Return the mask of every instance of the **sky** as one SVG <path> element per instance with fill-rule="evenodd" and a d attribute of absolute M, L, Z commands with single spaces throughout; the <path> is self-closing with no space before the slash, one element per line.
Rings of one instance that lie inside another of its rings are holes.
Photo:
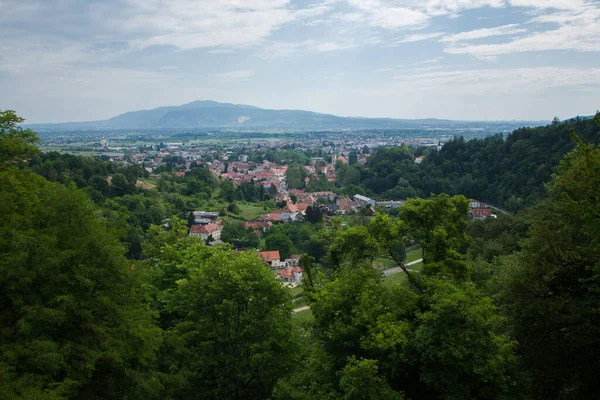
<path fill-rule="evenodd" d="M 441 118 L 467 120 L 546 120 L 593 114 L 600 106 L 600 0 L 0 0 L 0 109 L 13 109 L 30 123 L 78 121 L 106 119 L 127 111 L 182 104 L 196 100 L 211 100 L 278 109 L 301 109 L 347 116 L 407 118 Z"/>

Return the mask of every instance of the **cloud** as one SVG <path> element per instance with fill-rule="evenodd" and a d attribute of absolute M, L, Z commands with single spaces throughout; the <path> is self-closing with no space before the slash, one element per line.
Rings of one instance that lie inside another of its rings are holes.
<path fill-rule="evenodd" d="M 495 92 L 504 92 L 516 90 L 520 92 L 527 91 L 538 91 L 552 87 L 564 87 L 586 85 L 600 82 L 600 68 L 549 67 L 528 67 L 530 68 L 484 69 L 465 69 L 451 70 L 396 76 L 395 80 L 405 84 L 431 87 L 435 87 L 439 90 L 452 91 L 459 87 L 467 88 L 474 93 L 483 93 L 479 90 L 491 90 Z"/>
<path fill-rule="evenodd" d="M 587 1 L 583 0 L 510 0 L 511 6 L 516 7 L 526 7 L 540 9 L 552 9 L 567 10 L 578 9 L 586 6 Z"/>
<path fill-rule="evenodd" d="M 246 81 L 254 76 L 254 70 L 236 70 L 235 71 L 231 71 L 220 73 L 215 75 L 217 79 L 221 82 L 235 82 Z"/>
<path fill-rule="evenodd" d="M 78 0 L 62 0 L 58 2 L 43 0 L 29 0 L 25 2 L 18 0 L 3 0 L 1 9 L 11 11 L 0 16 L 0 20 L 18 21 L 38 25 L 41 29 L 50 27 L 55 31 L 68 35 L 74 32 L 91 40 L 124 41 L 137 50 L 152 46 L 173 46 L 179 49 L 186 49 L 221 47 L 245 47 L 259 44 L 284 25 L 297 21 L 314 18 L 331 10 L 331 6 L 321 3 L 305 7 L 293 7 L 289 0 L 124 0 L 79 2 Z"/>
<path fill-rule="evenodd" d="M 350 41 L 338 42 L 333 42 L 329 41 L 321 42 L 314 40 L 305 40 L 307 41 L 295 42 L 273 42 L 266 44 L 262 49 L 262 56 L 265 58 L 272 58 L 289 57 L 308 52 L 325 52 L 338 51 L 350 49 L 359 46 L 354 42 Z M 371 38 L 367 40 L 376 40 L 376 38 Z"/>
<path fill-rule="evenodd" d="M 465 10 L 481 8 L 485 7 L 498 8 L 504 7 L 506 4 L 505 0 L 431 0 L 427 1 L 425 0 L 424 5 L 427 11 L 428 15 L 435 16 L 450 14 L 456 14 Z"/>
<path fill-rule="evenodd" d="M 422 41 L 438 38 L 444 35 L 444 33 L 440 32 L 435 33 L 415 34 L 407 36 L 397 42 L 398 43 L 408 43 Z"/>
<path fill-rule="evenodd" d="M 401 2 L 388 0 L 347 0 L 348 4 L 354 8 L 353 12 L 348 13 L 336 14 L 335 18 L 345 21 L 354 22 L 367 21 L 370 26 L 391 30 L 404 29 L 408 28 L 415 29 L 426 27 L 430 22 L 431 18 L 445 15 L 454 18 L 458 17 L 461 11 L 485 7 L 492 7 L 497 8 L 506 6 L 505 0 L 405 0 Z"/>
<path fill-rule="evenodd" d="M 399 6 L 393 6 L 386 2 L 379 0 L 347 0 L 349 4 L 361 12 L 363 16 L 371 26 L 387 29 L 396 29 L 410 27 L 423 26 L 428 22 L 429 18 L 427 14 L 417 9 Z M 345 14 L 352 16 L 353 19 L 358 21 L 358 13 Z"/>
<path fill-rule="evenodd" d="M 445 48 L 444 52 L 451 54 L 467 54 L 483 59 L 507 54 L 523 52 L 563 50 L 585 52 L 600 52 L 600 5 L 588 3 L 581 9 L 577 8 L 575 2 L 569 2 L 574 9 L 567 11 L 558 11 L 542 14 L 531 19 L 530 23 L 551 23 L 558 24 L 559 28 L 533 32 L 527 36 L 518 38 L 504 43 L 469 45 L 460 46 L 456 45 Z M 526 3 L 530 4 L 537 3 L 532 0 Z M 563 6 L 567 8 L 566 2 L 562 2 Z"/>
<path fill-rule="evenodd" d="M 518 24 L 509 24 L 501 26 L 492 28 L 486 28 L 463 32 L 456 34 L 447 36 L 441 39 L 440 38 L 440 42 L 457 42 L 461 41 L 478 39 L 496 36 L 516 34 L 526 32 L 526 29 L 518 28 Z"/>

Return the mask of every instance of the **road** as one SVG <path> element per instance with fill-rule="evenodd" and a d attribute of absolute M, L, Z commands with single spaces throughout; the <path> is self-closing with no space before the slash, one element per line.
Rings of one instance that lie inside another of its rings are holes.
<path fill-rule="evenodd" d="M 394 275 L 403 272 L 403 270 L 399 267 L 395 267 L 384 271 L 383 272 L 384 277 L 386 277 Z M 423 261 L 422 257 L 421 259 L 416 260 L 405 264 L 406 267 L 408 267 L 419 263 Z M 418 271 L 412 270 L 407 268 L 408 270 L 413 272 L 417 272 Z"/>
<path fill-rule="evenodd" d="M 384 277 L 386 277 L 394 275 L 404 271 L 399 267 L 395 267 L 390 269 L 383 271 Z M 311 308 L 308 306 L 304 306 L 292 310 L 293 313 L 297 313 L 308 310 Z M 419 263 L 423 261 L 422 257 L 421 259 L 416 260 L 405 264 L 406 267 L 408 267 Z M 410 271 L 414 272 L 418 272 L 418 271 L 406 268 Z"/>
<path fill-rule="evenodd" d="M 302 306 L 304 307 L 297 308 L 291 311 L 294 313 L 296 313 L 308 310 L 311 308 L 308 306 Z"/>

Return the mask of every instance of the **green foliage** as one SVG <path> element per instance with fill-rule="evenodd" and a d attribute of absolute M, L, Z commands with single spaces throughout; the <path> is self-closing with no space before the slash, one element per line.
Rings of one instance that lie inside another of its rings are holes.
<path fill-rule="evenodd" d="M 328 180 L 327 176 L 323 173 L 319 173 L 316 179 L 312 178 L 306 186 L 306 192 L 317 192 L 328 191 L 332 190 L 332 184 Z"/>
<path fill-rule="evenodd" d="M 221 240 L 225 242 L 230 243 L 236 248 L 251 248 L 256 249 L 259 244 L 259 238 L 252 229 L 244 230 L 244 222 L 232 220 L 228 220 L 224 223 L 221 236 Z"/>
<path fill-rule="evenodd" d="M 317 223 L 322 222 L 323 218 L 323 214 L 319 208 L 316 206 L 312 205 L 307 207 L 305 217 L 307 221 L 314 224 Z"/>
<path fill-rule="evenodd" d="M 124 258 L 122 248 L 113 233 L 96 217 L 94 208 L 86 195 L 72 185 L 68 188 L 45 180 L 38 176 L 9 169 L 0 173 L 0 322 L 0 388 L 3 394 L 13 398 L 90 398 L 94 397 L 153 398 L 161 388 L 152 373 L 156 350 L 161 334 L 154 324 L 155 316 L 144 303 L 148 293 L 141 282 L 145 277 L 145 271 Z"/>
<path fill-rule="evenodd" d="M 473 285 L 465 285 L 461 288 L 447 281 L 438 279 L 430 279 L 425 282 L 421 310 L 417 315 L 417 327 L 414 338 L 414 347 L 419 354 L 420 366 L 420 380 L 433 392 L 448 399 L 486 399 L 507 398 L 515 383 L 512 371 L 516 365 L 516 358 L 513 352 L 515 342 L 507 336 L 500 334 L 502 321 L 492 304 L 492 298 L 484 297 Z"/>
<path fill-rule="evenodd" d="M 308 175 L 307 171 L 303 166 L 296 163 L 291 163 L 288 167 L 285 174 L 286 178 L 287 187 L 290 189 L 302 189 L 304 186 L 304 180 Z"/>
<path fill-rule="evenodd" d="M 278 378 L 289 370 L 295 341 L 292 329 L 290 296 L 255 253 L 236 253 L 226 247 L 208 247 L 196 238 L 186 237 L 181 228 L 185 221 L 173 220 L 174 232 L 166 232 L 153 228 L 148 253 L 154 265 L 165 272 L 161 280 L 163 289 L 160 294 L 161 323 L 169 334 L 163 350 L 162 367 L 168 393 L 174 398 L 190 399 L 249 398 L 268 398 Z"/>
<path fill-rule="evenodd" d="M 357 169 L 352 166 L 343 164 L 336 168 L 336 182 L 342 186 L 355 185 L 360 183 L 360 174 Z"/>
<path fill-rule="evenodd" d="M 265 240 L 265 250 L 279 250 L 281 259 L 285 259 L 291 255 L 293 250 L 293 243 L 284 233 L 280 232 L 276 232 L 267 236 Z"/>
<path fill-rule="evenodd" d="M 466 233 L 469 204 L 466 198 L 459 196 L 438 195 L 429 200 L 417 199 L 410 199 L 401 210 L 400 218 L 406 225 L 408 239 L 421 245 L 423 252 L 424 263 L 435 263 L 447 260 L 465 252 L 470 239 Z M 462 266 L 459 270 L 453 272 L 464 275 L 466 266 Z"/>
<path fill-rule="evenodd" d="M 344 394 L 343 399 L 348 400 L 375 400 L 379 399 L 384 400 L 401 400 L 405 398 L 401 393 L 395 392 L 378 374 L 377 360 L 362 359 L 358 361 L 353 355 L 348 359 L 348 363 L 340 373 L 340 388 Z"/>
<path fill-rule="evenodd" d="M 517 129 L 505 138 L 500 135 L 466 141 L 461 137 L 447 142 L 440 151 L 431 150 L 421 164 L 414 164 L 412 151 L 407 147 L 379 148 L 368 157 L 366 165 L 359 168 L 361 185 L 375 194 L 391 198 L 425 197 L 432 193 L 463 194 L 513 211 L 517 211 L 534 204 L 546 195 L 544 184 L 550 181 L 552 168 L 558 165 L 562 157 L 574 147 L 569 135 L 569 129 L 574 128 L 585 143 L 600 143 L 599 129 L 591 119 L 576 118 L 571 120 L 542 127 Z"/>
<path fill-rule="evenodd" d="M 0 111 L 0 167 L 4 166 L 7 162 L 22 162 L 24 158 L 29 157 L 38 152 L 36 145 L 39 139 L 37 133 L 29 129 L 24 129 L 17 125 L 25 121 L 24 119 L 17 116 L 15 112 L 11 110 Z"/>
<path fill-rule="evenodd" d="M 600 314 L 598 306 L 600 297 L 600 149 L 583 143 L 575 136 L 576 149 L 567 155 L 556 170 L 552 181 L 548 186 L 549 197 L 533 209 L 529 215 L 531 222 L 530 238 L 523 243 L 523 252 L 505 261 L 497 282 L 498 295 L 502 308 L 511 321 L 511 327 L 519 344 L 524 363 L 531 375 L 532 383 L 531 388 L 535 398 L 540 399 L 550 398 L 581 399 L 594 397 L 600 389 L 598 377 L 598 360 L 600 356 Z"/>

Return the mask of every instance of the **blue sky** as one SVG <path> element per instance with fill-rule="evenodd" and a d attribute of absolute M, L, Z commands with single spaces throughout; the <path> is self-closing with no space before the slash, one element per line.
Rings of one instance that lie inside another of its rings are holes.
<path fill-rule="evenodd" d="M 271 108 L 303 109 L 348 116 L 469 119 L 474 120 L 550 119 L 593 114 L 600 106 L 600 0 L 161 0 L 0 0 L 0 109 L 14 109 L 31 123 L 105 119 L 127 111 L 180 104 L 196 100 L 214 100 Z"/>

